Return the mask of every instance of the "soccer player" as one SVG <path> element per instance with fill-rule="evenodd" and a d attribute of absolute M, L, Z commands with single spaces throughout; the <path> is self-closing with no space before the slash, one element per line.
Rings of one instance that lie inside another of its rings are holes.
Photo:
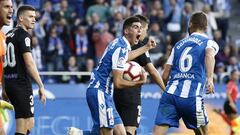
<path fill-rule="evenodd" d="M 206 94 L 214 93 L 213 74 L 214 74 L 215 56 L 219 49 L 217 43 L 209 39 L 205 34 L 207 27 L 207 18 L 205 13 L 201 12 L 196 12 L 191 16 L 189 26 L 189 32 L 190 36 L 181 40 L 175 44 L 173 48 L 170 56 L 167 62 L 162 76 L 163 80 L 167 85 L 165 90 L 160 100 L 160 101 L 155 122 L 155 126 L 153 130 L 153 135 L 165 135 L 170 127 L 179 127 L 179 119 L 182 118 L 187 128 L 192 129 L 196 135 L 207 135 L 208 131 L 208 117 L 206 112 L 204 108 L 203 97 L 204 91 L 206 85 Z"/>
<path fill-rule="evenodd" d="M 31 76 L 39 87 L 39 92 L 40 100 L 45 104 L 46 100 L 44 87 L 33 59 L 31 52 L 31 37 L 28 31 L 34 29 L 35 19 L 36 15 L 35 10 L 32 6 L 25 5 L 18 8 L 17 14 L 17 27 L 10 31 L 6 34 L 7 38 L 6 39 L 7 48 L 4 66 L 4 72 L 5 90 L 7 95 L 9 99 L 13 105 L 15 110 L 16 126 L 16 130 L 15 135 L 24 135 L 29 134 L 30 130 L 34 127 L 34 105 L 33 98 L 34 100 L 33 93 L 32 89 Z"/>
<path fill-rule="evenodd" d="M 2 84 L 3 67 L 4 63 L 5 47 L 5 35 L 1 30 L 4 25 L 10 25 L 11 20 L 13 12 L 12 0 L 0 0 L 0 90 L 2 94 L 6 98 L 5 93 L 2 93 Z M 4 121 L 3 117 L 4 113 L 4 109 L 13 109 L 13 106 L 7 102 L 0 100 L 0 109 L 2 113 L 0 113 L 0 135 L 6 135 L 6 131 L 4 129 Z"/>
<path fill-rule="evenodd" d="M 136 135 L 136 130 L 139 125 L 141 114 L 141 86 L 135 86 L 137 87 L 132 87 L 128 88 L 120 89 L 115 88 L 114 93 L 114 100 L 116 108 L 124 124 L 127 135 Z M 151 62 L 148 52 L 147 52 L 134 59 L 134 61 L 135 61 L 145 68 L 146 70 L 153 79 L 159 86 L 163 91 L 165 88 L 165 86 L 160 75 L 154 66 Z M 142 26 L 142 30 L 140 38 L 140 40 L 137 45 L 132 46 L 132 50 L 136 50 L 136 49 L 141 47 L 145 45 L 143 41 L 147 35 L 148 23 L 149 22 L 147 18 L 141 15 L 136 15 L 140 20 Z M 133 97 L 135 98 L 133 100 L 132 96 Z"/>
<path fill-rule="evenodd" d="M 152 39 L 144 46 L 140 48 L 135 51 L 136 53 L 129 52 L 129 57 L 128 55 L 128 51 L 131 50 L 131 46 L 137 44 L 139 40 L 141 33 L 141 26 L 140 19 L 136 17 L 129 17 L 124 21 L 123 28 L 123 37 L 117 38 L 110 43 L 106 49 L 97 67 L 92 73 L 89 86 L 88 87 L 86 95 L 88 105 L 90 109 L 94 124 L 92 130 L 92 134 L 111 135 L 114 133 L 116 135 L 125 135 L 126 133 L 120 117 L 116 109 L 112 99 L 113 87 L 118 88 L 132 87 L 134 86 L 141 85 L 146 82 L 146 75 L 147 74 L 143 73 L 140 80 L 135 82 L 129 81 L 123 79 L 123 75 L 124 65 L 128 59 L 130 60 L 142 54 L 152 48 L 156 46 L 156 44 Z M 135 54 L 138 52 L 138 55 Z"/>

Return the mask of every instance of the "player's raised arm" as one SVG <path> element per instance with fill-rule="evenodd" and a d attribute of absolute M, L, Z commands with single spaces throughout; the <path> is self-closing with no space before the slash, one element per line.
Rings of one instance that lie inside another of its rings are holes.
<path fill-rule="evenodd" d="M 156 46 L 156 42 L 154 38 L 153 37 L 149 37 L 149 39 L 147 43 L 147 44 L 135 50 L 129 52 L 128 61 L 130 61 L 136 58 L 142 54 L 146 52 L 151 49 L 155 48 Z"/>

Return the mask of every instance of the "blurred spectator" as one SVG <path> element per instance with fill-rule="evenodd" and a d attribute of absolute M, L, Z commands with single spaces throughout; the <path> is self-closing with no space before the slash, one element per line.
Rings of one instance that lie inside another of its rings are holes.
<path fill-rule="evenodd" d="M 74 11 L 70 6 L 69 8 L 68 1 L 66 0 L 61 0 L 60 5 L 60 10 L 55 12 L 54 15 L 54 20 L 61 20 L 61 18 L 64 18 L 68 24 L 73 25 L 74 21 L 73 19 L 75 19 L 76 15 L 76 13 L 72 11 Z"/>
<path fill-rule="evenodd" d="M 110 11 L 113 17 L 118 13 L 120 13 L 124 19 L 126 16 L 127 18 L 128 10 L 123 4 L 123 0 L 115 0 L 113 3 L 112 8 L 111 6 Z"/>
<path fill-rule="evenodd" d="M 224 40 L 222 39 L 222 35 L 221 31 L 217 30 L 214 32 L 214 38 L 213 38 L 215 42 L 219 45 L 219 49 L 222 50 L 223 50 L 224 46 L 226 45 Z"/>
<path fill-rule="evenodd" d="M 149 21 L 150 19 L 150 24 L 155 22 L 159 24 L 160 28 L 160 31 L 164 32 L 163 33 L 167 34 L 167 29 L 166 27 L 167 23 L 171 20 L 173 13 L 172 11 L 169 15 L 170 16 L 165 17 L 164 15 L 164 11 L 161 9 L 157 10 L 151 10 L 150 16 Z"/>
<path fill-rule="evenodd" d="M 75 51 L 76 49 L 75 53 L 77 57 L 77 60 L 78 66 L 82 67 L 82 66 L 86 64 L 86 62 L 85 64 L 86 56 L 88 48 L 88 40 L 86 30 L 87 29 L 83 26 L 79 26 L 77 29 L 77 31 L 75 35 Z"/>
<path fill-rule="evenodd" d="M 94 65 L 94 61 L 91 59 L 87 59 L 86 64 L 84 67 L 82 67 L 81 71 L 92 72 L 93 69 L 95 64 Z M 85 83 L 89 81 L 90 80 L 90 76 L 82 76 L 81 78 L 81 82 Z"/>
<path fill-rule="evenodd" d="M 166 4 L 165 13 L 166 16 L 169 16 L 171 12 L 173 12 L 172 16 L 170 20 L 167 25 L 167 32 L 168 30 L 170 37 L 171 35 L 172 43 L 172 44 L 176 45 L 174 44 L 181 39 L 181 32 L 182 30 L 181 26 L 181 22 L 182 18 L 181 20 L 182 15 L 181 15 L 182 13 L 181 8 L 179 4 L 176 0 L 170 0 L 169 3 L 170 4 Z M 165 3 L 168 3 L 166 2 L 168 1 L 164 0 Z"/>
<path fill-rule="evenodd" d="M 216 16 L 216 19 L 218 27 L 221 30 L 222 34 L 222 38 L 225 42 L 226 39 L 229 26 L 229 20 L 231 12 L 231 9 L 230 0 L 215 0 L 215 3 L 213 5 L 214 11 L 219 13 L 221 15 Z"/>
<path fill-rule="evenodd" d="M 130 9 L 131 15 L 141 14 L 142 15 L 146 15 L 146 10 L 145 5 L 140 1 L 142 0 L 132 0 L 132 5 L 131 3 Z"/>
<path fill-rule="evenodd" d="M 107 46 L 114 38 L 112 34 L 108 32 L 109 27 L 107 23 L 106 22 L 103 28 L 101 27 L 94 27 L 94 29 L 93 33 L 92 38 L 95 48 L 95 54 L 97 62 L 98 63 L 101 57 L 104 52 L 104 51 Z"/>
<path fill-rule="evenodd" d="M 80 19 L 83 19 L 85 16 L 84 17 L 85 13 L 84 2 L 87 0 L 71 0 L 67 2 L 69 2 L 69 6 L 70 4 L 73 8 L 75 13 L 76 13 L 76 17 Z"/>
<path fill-rule="evenodd" d="M 93 5 L 88 8 L 86 16 L 86 19 L 88 23 L 89 24 L 91 25 L 93 23 L 91 17 L 94 14 L 92 13 L 96 13 L 99 16 L 100 20 L 100 22 L 105 22 L 107 21 L 110 14 L 109 9 L 110 8 L 105 5 L 104 6 L 104 1 L 106 0 L 95 0 L 96 2 L 97 3 Z"/>
<path fill-rule="evenodd" d="M 65 71 L 75 72 L 79 71 L 78 64 L 77 66 L 77 61 L 75 56 L 70 56 L 68 60 L 67 65 L 65 69 Z M 74 84 L 78 82 L 80 82 L 81 76 L 77 75 L 76 76 L 74 75 L 75 76 L 71 75 L 63 75 L 62 78 L 62 82 L 67 83 Z"/>
<path fill-rule="evenodd" d="M 226 69 L 224 63 L 220 62 L 221 63 L 216 64 L 215 73 L 216 77 L 215 75 L 215 82 L 220 84 L 224 84 L 227 83 L 228 79 L 229 81 L 229 75 L 226 71 Z"/>
<path fill-rule="evenodd" d="M 104 24 L 100 22 L 100 19 L 97 13 L 93 13 L 91 17 L 91 21 L 92 23 L 88 28 L 87 32 L 89 47 L 88 46 L 87 58 L 92 59 L 95 61 L 96 61 L 96 60 L 95 49 L 96 51 L 95 47 L 93 39 L 92 39 L 94 31 L 95 31 L 94 28 L 103 28 L 104 26 Z"/>
<path fill-rule="evenodd" d="M 57 29 L 56 25 L 52 25 L 52 27 L 50 29 L 48 37 L 47 46 L 47 55 L 48 57 L 46 58 L 47 66 L 47 70 L 50 71 L 58 71 L 63 69 L 63 60 L 61 56 L 63 55 L 63 45 L 61 41 L 60 37 L 58 37 L 57 33 Z"/>
<path fill-rule="evenodd" d="M 230 64 L 228 62 L 230 58 L 231 52 L 230 47 L 231 46 L 227 45 L 225 47 L 224 45 L 223 51 L 219 51 L 217 55 L 216 56 L 216 63 L 222 62 L 223 63 L 226 65 Z"/>
<path fill-rule="evenodd" d="M 213 39 L 213 31 L 217 30 L 217 25 L 215 17 L 213 14 L 211 10 L 210 5 L 206 4 L 205 4 L 202 10 L 203 12 L 207 14 L 208 24 L 207 30 L 207 34 L 210 39 Z"/>
<path fill-rule="evenodd" d="M 149 36 L 150 36 L 154 37 L 156 41 L 157 45 L 157 47 L 153 49 L 149 50 L 149 53 L 152 61 L 154 62 L 160 58 L 166 50 L 166 39 L 164 35 L 160 30 L 159 25 L 155 22 L 151 24 L 149 34 L 148 32 Z"/>
<path fill-rule="evenodd" d="M 188 34 L 188 30 L 187 27 L 188 29 L 188 24 L 190 20 L 191 15 L 193 11 L 192 6 L 192 4 L 188 2 L 186 2 L 184 6 L 183 13 L 182 11 L 181 24 L 181 31 L 183 35 L 184 33 L 183 37 L 187 36 L 186 35 L 187 32 Z"/>
<path fill-rule="evenodd" d="M 109 24 L 110 24 L 110 32 L 116 37 L 120 37 L 122 34 L 123 21 L 123 17 L 122 13 L 118 12 L 116 12 L 113 16 L 113 20 L 112 18 Z"/>
<path fill-rule="evenodd" d="M 35 62 L 38 70 L 41 71 L 43 70 L 42 58 L 41 53 L 41 49 L 39 45 L 38 38 L 36 36 L 32 36 L 32 55 Z"/>
<path fill-rule="evenodd" d="M 239 63 L 237 58 L 235 56 L 231 56 L 229 60 L 229 64 L 227 66 L 227 72 L 229 73 L 234 70 L 240 71 L 240 63 Z"/>
<path fill-rule="evenodd" d="M 36 12 L 36 14 L 38 18 L 36 20 L 38 21 L 36 21 L 34 29 L 33 28 L 34 33 L 38 39 L 39 42 L 38 42 L 40 46 L 41 50 L 44 50 L 45 40 L 44 40 L 46 36 L 46 31 L 45 33 L 44 25 L 45 25 L 47 21 L 46 18 L 41 18 L 40 12 Z"/>

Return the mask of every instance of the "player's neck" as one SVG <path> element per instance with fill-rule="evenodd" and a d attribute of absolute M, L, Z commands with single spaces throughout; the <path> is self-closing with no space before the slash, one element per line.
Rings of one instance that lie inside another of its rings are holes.
<path fill-rule="evenodd" d="M 196 30 L 191 33 L 196 33 L 205 34 L 205 31 L 201 30 Z"/>
<path fill-rule="evenodd" d="M 23 29 L 28 32 L 27 28 L 23 25 L 19 24 L 17 24 L 17 27 L 21 27 Z"/>

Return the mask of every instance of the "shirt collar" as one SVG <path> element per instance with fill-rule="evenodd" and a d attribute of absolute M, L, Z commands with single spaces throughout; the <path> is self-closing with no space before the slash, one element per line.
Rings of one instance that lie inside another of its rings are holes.
<path fill-rule="evenodd" d="M 131 46 L 129 42 L 125 37 L 124 35 L 123 38 L 124 41 L 127 45 L 127 49 L 130 50 L 131 50 Z"/>
<path fill-rule="evenodd" d="M 206 34 L 197 32 L 194 32 L 190 35 L 198 35 L 208 38 L 208 36 Z"/>

